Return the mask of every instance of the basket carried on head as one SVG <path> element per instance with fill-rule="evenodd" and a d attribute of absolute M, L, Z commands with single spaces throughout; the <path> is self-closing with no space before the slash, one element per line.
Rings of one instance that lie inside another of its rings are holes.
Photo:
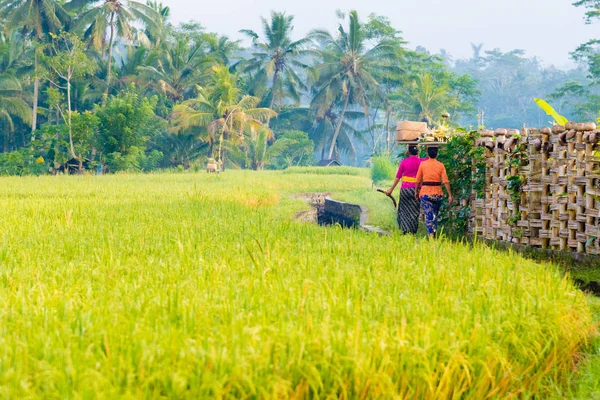
<path fill-rule="evenodd" d="M 403 142 L 416 142 L 422 136 L 429 131 L 428 126 L 426 122 L 420 122 L 408 121 L 404 121 L 398 122 L 396 130 L 396 141 Z"/>

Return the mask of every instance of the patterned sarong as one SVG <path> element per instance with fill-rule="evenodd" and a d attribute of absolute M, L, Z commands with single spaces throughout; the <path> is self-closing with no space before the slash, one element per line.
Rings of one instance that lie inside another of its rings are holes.
<path fill-rule="evenodd" d="M 416 234 L 418 229 L 418 220 L 420 212 L 420 206 L 419 201 L 415 199 L 415 188 L 406 188 L 400 190 L 400 199 L 397 214 L 397 220 L 399 227 L 404 233 Z"/>
<path fill-rule="evenodd" d="M 421 202 L 423 209 L 427 230 L 429 235 L 433 235 L 437 232 L 438 222 L 438 215 L 442 202 L 442 196 L 434 195 L 425 195 L 421 197 Z"/>

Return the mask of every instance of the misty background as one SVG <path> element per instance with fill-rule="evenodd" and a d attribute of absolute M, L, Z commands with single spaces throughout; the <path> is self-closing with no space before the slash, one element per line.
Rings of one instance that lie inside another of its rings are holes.
<path fill-rule="evenodd" d="M 364 19 L 372 13 L 388 17 L 395 28 L 401 31 L 409 47 L 423 46 L 434 53 L 444 49 L 457 59 L 471 56 L 471 43 L 484 43 L 484 50 L 498 48 L 502 50 L 523 49 L 529 57 L 538 56 L 546 66 L 551 64 L 562 69 L 575 67 L 569 55 L 578 45 L 589 40 L 599 33 L 598 26 L 584 24 L 584 9 L 574 7 L 570 0 L 508 0 L 500 1 L 478 0 L 407 0 L 397 1 L 373 0 L 369 1 L 355 0 L 329 0 L 277 1 L 273 0 L 251 1 L 233 0 L 226 2 L 198 2 L 194 0 L 169 0 L 162 2 L 171 8 L 173 22 L 178 23 L 193 20 L 199 21 L 209 31 L 227 35 L 233 39 L 241 39 L 240 29 L 261 30 L 260 16 L 268 17 L 272 10 L 294 15 L 295 34 L 298 39 L 314 28 L 325 28 L 332 31 L 337 28 L 336 10 L 348 11 L 355 8 Z"/>

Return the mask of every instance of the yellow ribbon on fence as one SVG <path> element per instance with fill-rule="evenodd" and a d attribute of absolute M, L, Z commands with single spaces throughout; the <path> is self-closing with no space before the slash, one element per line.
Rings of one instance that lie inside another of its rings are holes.
<path fill-rule="evenodd" d="M 416 183 L 417 181 L 417 179 L 416 178 L 408 177 L 403 177 L 402 180 L 402 182 L 407 183 Z"/>

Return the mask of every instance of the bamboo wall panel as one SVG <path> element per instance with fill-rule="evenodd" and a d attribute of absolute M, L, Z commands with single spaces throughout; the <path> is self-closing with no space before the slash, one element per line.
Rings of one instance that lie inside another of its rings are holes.
<path fill-rule="evenodd" d="M 563 127 L 535 129 L 483 131 L 478 144 L 486 147 L 486 183 L 483 196 L 472 195 L 471 219 L 470 230 L 479 237 L 535 247 L 599 255 L 600 248 L 600 147 L 597 143 L 600 138 L 600 132 L 593 123 L 580 124 L 570 123 Z M 522 177 L 520 191 L 510 190 L 511 177 Z M 510 163 L 517 155 L 522 159 L 520 163 Z"/>

